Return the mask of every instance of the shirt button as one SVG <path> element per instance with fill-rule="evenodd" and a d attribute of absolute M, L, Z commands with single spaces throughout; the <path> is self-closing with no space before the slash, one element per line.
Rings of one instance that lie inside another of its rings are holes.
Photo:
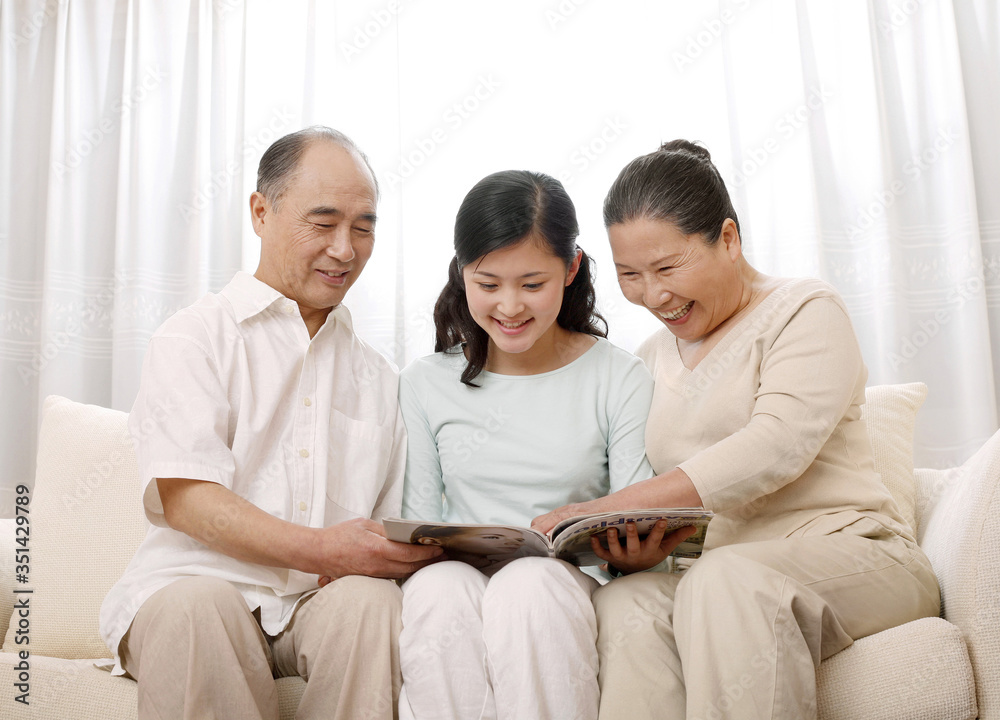
<path fill-rule="evenodd" d="M 288 304 L 284 306 L 284 313 L 289 314 L 293 313 L 294 309 L 292 305 Z"/>
<path fill-rule="evenodd" d="M 308 450 L 303 448 L 299 452 L 300 456 L 304 458 L 308 458 L 309 456 L 309 452 Z"/>
<path fill-rule="evenodd" d="M 307 508 L 307 504 L 303 501 L 300 501 L 299 506 L 300 511 L 305 512 Z"/>
<path fill-rule="evenodd" d="M 303 404 L 308 407 L 312 404 L 310 398 L 307 397 L 303 399 Z"/>

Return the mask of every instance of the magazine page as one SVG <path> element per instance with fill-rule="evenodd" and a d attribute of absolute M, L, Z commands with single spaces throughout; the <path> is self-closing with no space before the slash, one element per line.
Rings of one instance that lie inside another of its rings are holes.
<path fill-rule="evenodd" d="M 612 527 L 620 529 L 620 543 L 625 544 L 624 527 L 629 522 L 635 523 L 641 539 L 646 536 L 658 520 L 666 519 L 668 523 L 667 534 L 682 527 L 695 526 L 699 530 L 684 542 L 671 554 L 676 557 L 698 557 L 702 552 L 707 526 L 714 514 L 701 508 L 654 508 L 629 511 L 615 511 L 594 515 L 570 518 L 559 523 L 552 531 L 554 556 L 573 564 L 582 566 L 603 564 L 605 561 L 594 554 L 591 547 L 590 538 L 596 535 L 603 546 L 607 549 L 606 531 Z"/>
<path fill-rule="evenodd" d="M 388 539 L 405 543 L 441 546 L 450 559 L 466 562 L 478 568 L 483 568 L 519 557 L 551 555 L 549 541 L 544 535 L 532 529 L 498 524 L 474 524 L 434 522 L 388 518 L 382 521 Z"/>

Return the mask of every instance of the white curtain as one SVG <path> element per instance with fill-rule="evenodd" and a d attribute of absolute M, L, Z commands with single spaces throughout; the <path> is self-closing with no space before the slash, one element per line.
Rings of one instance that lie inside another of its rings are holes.
<path fill-rule="evenodd" d="M 931 389 L 917 425 L 918 463 L 946 467 L 962 460 L 996 429 L 1000 355 L 1000 143 L 994 131 L 1000 92 L 1000 18 L 995 0 L 720 0 L 716 2 L 563 0 L 472 3 L 455 0 L 283 0 L 0 0 L 0 464 L 0 516 L 10 515 L 14 486 L 32 480 L 39 402 L 51 392 L 127 411 L 135 394 L 141 360 L 149 335 L 171 313 L 223 285 L 237 269 L 255 269 L 259 250 L 246 213 L 260 154 L 278 136 L 316 122 L 346 131 L 369 154 L 382 186 L 376 254 L 348 299 L 359 332 L 401 366 L 432 349 L 431 307 L 446 276 L 454 214 L 465 193 L 481 176 L 500 169 L 529 168 L 562 178 L 578 207 L 582 245 L 596 259 L 601 307 L 616 343 L 633 350 L 658 324 L 620 297 L 599 213 L 604 193 L 623 164 L 670 138 L 685 137 L 704 142 L 731 184 L 752 264 L 768 274 L 821 276 L 839 288 L 848 303 L 870 370 L 870 383 L 925 381 Z"/>
<path fill-rule="evenodd" d="M 845 298 L 861 341 L 870 374 L 869 383 L 924 381 L 930 387 L 917 427 L 918 463 L 953 466 L 969 456 L 997 427 L 997 389 L 1000 378 L 1000 205 L 996 182 L 1000 168 L 995 116 L 1000 92 L 1000 63 L 996 49 L 1000 34 L 996 2 L 871 0 L 867 4 L 811 2 L 752 4 L 746 21 L 733 22 L 724 52 L 733 184 L 748 227 L 748 253 L 756 266 L 776 275 L 818 275 L 835 285 Z"/>

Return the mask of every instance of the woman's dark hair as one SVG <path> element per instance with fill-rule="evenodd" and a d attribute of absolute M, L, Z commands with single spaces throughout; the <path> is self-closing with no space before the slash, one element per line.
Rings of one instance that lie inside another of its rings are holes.
<path fill-rule="evenodd" d="M 488 254 L 519 243 L 531 237 L 543 240 L 550 251 L 570 266 L 579 250 L 576 241 L 579 231 L 574 205 L 560 182 L 548 175 L 526 171 L 504 171 L 489 175 L 477 183 L 464 198 L 456 218 L 454 237 L 455 256 L 449 267 L 448 280 L 435 305 L 436 352 L 451 351 L 461 352 L 463 343 L 467 352 L 467 365 L 460 380 L 467 385 L 477 387 L 473 380 L 485 369 L 488 352 L 488 334 L 473 319 L 469 310 L 462 268 Z M 557 324 L 564 329 L 604 337 L 608 334 L 606 322 L 596 309 L 596 297 L 589 257 L 583 253 L 579 270 L 573 281 L 565 290 Z"/>
<path fill-rule="evenodd" d="M 708 245 L 714 245 L 719 238 L 723 223 L 728 218 L 732 218 L 739 232 L 739 221 L 724 183 L 707 149 L 681 139 L 663 143 L 658 151 L 636 158 L 623 169 L 612 185 L 604 201 L 603 212 L 605 227 L 640 219 L 662 220 L 671 223 L 686 235 L 700 234 Z"/>

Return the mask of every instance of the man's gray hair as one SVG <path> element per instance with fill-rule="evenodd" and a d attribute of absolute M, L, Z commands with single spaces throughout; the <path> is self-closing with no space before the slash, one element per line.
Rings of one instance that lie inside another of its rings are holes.
<path fill-rule="evenodd" d="M 350 138 L 341 132 L 322 125 L 314 125 L 284 136 L 276 141 L 266 150 L 261 158 L 258 169 L 256 190 L 262 194 L 276 210 L 295 173 L 302 155 L 310 143 L 317 141 L 326 141 L 334 143 L 359 156 L 371 174 L 375 187 L 377 201 L 380 193 L 377 179 L 374 171 L 367 157 Z"/>

